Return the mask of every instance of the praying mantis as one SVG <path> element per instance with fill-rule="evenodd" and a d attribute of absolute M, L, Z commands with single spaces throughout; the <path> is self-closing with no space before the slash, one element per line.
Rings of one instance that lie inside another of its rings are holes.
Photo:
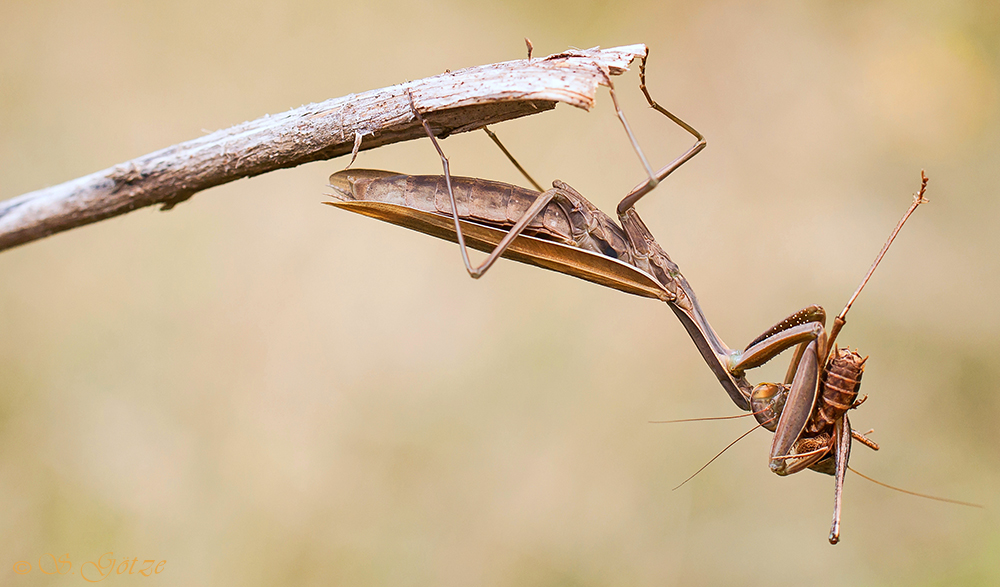
<path fill-rule="evenodd" d="M 781 476 L 809 468 L 835 476 L 835 501 L 830 543 L 839 542 L 841 495 L 853 438 L 877 450 L 876 444 L 850 428 L 847 412 L 863 403 L 857 397 L 864 361 L 857 353 L 833 345 L 849 310 L 905 220 L 924 199 L 927 179 L 922 173 L 922 185 L 913 205 L 897 226 L 862 283 L 827 333 L 825 312 L 820 306 L 809 306 L 771 327 L 743 350 L 728 347 L 710 325 L 688 281 L 652 235 L 635 210 L 636 203 L 707 145 L 701 133 L 655 102 L 646 87 L 646 56 L 642 56 L 639 68 L 640 89 L 650 107 L 671 120 L 695 138 L 695 143 L 675 160 L 654 172 L 639 146 L 620 107 L 609 76 L 606 80 L 617 115 L 649 178 L 630 191 L 617 206 L 618 223 L 567 184 L 557 180 L 545 191 L 514 160 L 491 132 L 486 131 L 538 191 L 489 180 L 451 176 L 449 163 L 431 128 L 410 96 L 412 111 L 441 157 L 443 176 L 415 176 L 377 170 L 344 170 L 331 175 L 333 206 L 457 242 L 467 271 L 474 278 L 480 278 L 501 256 L 571 275 L 629 293 L 665 301 L 681 322 L 704 360 L 737 408 L 754 413 L 760 425 L 774 433 L 770 456 L 770 469 Z M 746 371 L 762 365 L 793 346 L 795 351 L 784 382 L 752 385 L 746 380 Z M 470 246 L 489 253 L 479 266 L 473 267 L 466 250 Z"/>

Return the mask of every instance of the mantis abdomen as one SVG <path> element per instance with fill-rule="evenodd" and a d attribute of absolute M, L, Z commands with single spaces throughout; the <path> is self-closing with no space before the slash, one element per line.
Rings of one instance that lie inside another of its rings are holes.
<path fill-rule="evenodd" d="M 565 184 L 559 181 L 560 187 L 557 194 L 530 222 L 524 230 L 524 234 L 593 252 L 632 264 L 624 233 L 613 220 Z M 343 170 L 330 177 L 331 186 L 337 193 L 330 195 L 342 201 L 382 202 L 420 211 L 452 217 L 452 209 L 445 176 L 409 175 L 377 170 Z M 452 176 L 451 180 L 458 218 L 505 230 L 513 227 L 540 195 L 536 191 L 505 183 L 483 179 Z"/>

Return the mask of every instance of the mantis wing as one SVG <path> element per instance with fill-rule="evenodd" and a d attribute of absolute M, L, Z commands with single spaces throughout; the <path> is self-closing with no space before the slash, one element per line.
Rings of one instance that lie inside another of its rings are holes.
<path fill-rule="evenodd" d="M 650 275 L 627 263 L 582 249 L 522 234 L 517 237 L 502 256 L 513 260 L 570 275 L 631 294 L 664 300 L 670 296 Z M 457 241 L 453 218 L 439 213 L 419 210 L 402 205 L 383 202 L 354 200 L 323 203 L 401 226 L 453 242 Z M 461 219 L 462 231 L 468 245 L 484 252 L 490 252 L 507 233 L 505 230 Z"/>

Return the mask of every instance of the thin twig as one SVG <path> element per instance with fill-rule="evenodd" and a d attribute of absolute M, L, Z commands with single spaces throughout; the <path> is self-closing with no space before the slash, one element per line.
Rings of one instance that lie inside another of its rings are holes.
<path fill-rule="evenodd" d="M 573 50 L 547 57 L 479 66 L 301 107 L 276 115 L 268 116 L 169 147 L 78 179 L 0 202 L 0 251 L 153 204 L 167 210 L 202 190 L 239 179 L 352 153 L 357 135 L 364 136 L 361 151 L 426 136 L 413 115 L 407 96 L 409 92 L 439 137 L 549 110 L 559 101 L 587 110 L 594 104 L 597 86 L 606 82 L 605 71 L 621 75 L 633 59 L 646 55 L 644 44 L 601 50 Z"/>

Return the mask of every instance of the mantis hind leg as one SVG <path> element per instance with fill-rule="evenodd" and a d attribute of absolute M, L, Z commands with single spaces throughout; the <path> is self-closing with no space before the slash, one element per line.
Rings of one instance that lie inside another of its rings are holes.
<path fill-rule="evenodd" d="M 640 88 L 650 107 L 667 117 L 676 124 L 696 138 L 695 144 L 679 157 L 654 173 L 631 131 L 619 104 L 610 77 L 607 81 L 616 112 L 623 125 L 634 150 L 642 163 L 649 177 L 622 199 L 617 208 L 618 215 L 622 216 L 640 199 L 651 191 L 664 179 L 702 150 L 707 144 L 703 135 L 691 126 L 661 106 L 653 100 L 646 86 L 645 71 L 647 56 L 642 57 L 640 64 Z"/>
<path fill-rule="evenodd" d="M 533 219 L 543 211 L 548 203 L 557 198 L 565 199 L 565 195 L 562 190 L 555 188 L 545 191 L 540 194 L 482 263 L 476 267 L 472 266 L 462 230 L 450 172 L 449 160 L 444 153 L 428 123 L 416 107 L 412 95 L 408 92 L 408 96 L 413 113 L 424 129 L 438 153 L 441 159 L 455 226 L 456 235 L 464 265 L 470 276 L 477 279 L 483 275 L 507 249 L 517 236 L 521 234 L 529 225 Z"/>
<path fill-rule="evenodd" d="M 491 139 L 515 167 L 532 185 L 537 191 L 541 192 L 545 191 L 520 164 L 503 144 L 497 136 L 497 135 L 484 126 L 483 129 Z"/>

